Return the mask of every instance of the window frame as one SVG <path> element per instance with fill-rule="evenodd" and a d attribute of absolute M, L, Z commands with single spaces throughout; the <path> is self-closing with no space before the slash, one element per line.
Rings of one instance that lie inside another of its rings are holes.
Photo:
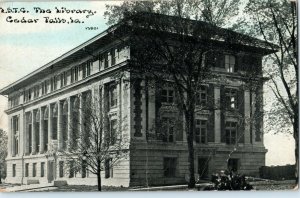
<path fill-rule="evenodd" d="M 29 163 L 25 163 L 25 175 L 24 173 L 25 177 L 29 177 Z"/>
<path fill-rule="evenodd" d="M 224 64 L 226 72 L 230 73 L 234 73 L 236 64 L 236 57 L 234 55 L 230 54 L 225 54 L 224 57 Z"/>
<path fill-rule="evenodd" d="M 208 134 L 207 136 L 208 130 L 208 121 L 205 119 L 198 118 L 196 119 L 195 120 L 195 142 L 198 144 L 207 144 L 208 142 Z M 204 140 L 203 142 L 203 138 L 204 136 Z M 199 134 L 196 133 L 199 132 Z"/>
<path fill-rule="evenodd" d="M 37 163 L 33 163 L 32 166 L 32 177 L 36 177 L 37 175 Z"/>
<path fill-rule="evenodd" d="M 163 135 L 162 141 L 165 142 L 172 143 L 176 142 L 176 138 L 175 125 L 175 121 L 174 123 L 175 118 L 170 116 L 165 116 L 161 118 L 162 122 L 162 130 L 166 131 L 165 132 Z"/>
<path fill-rule="evenodd" d="M 59 178 L 63 178 L 64 176 L 64 161 L 59 161 Z"/>
<path fill-rule="evenodd" d="M 16 177 L 16 164 L 12 164 L 12 177 Z"/>
<path fill-rule="evenodd" d="M 206 85 L 200 85 L 200 88 L 197 93 L 196 100 L 196 105 L 205 105 L 203 106 L 207 105 L 208 99 L 208 86 Z M 205 97 L 205 99 L 202 98 L 203 94 Z M 202 89 L 203 87 L 204 89 L 204 90 Z"/>
<path fill-rule="evenodd" d="M 238 95 L 238 91 L 236 89 L 232 88 L 226 88 L 225 91 L 225 100 L 227 109 L 237 109 L 237 103 Z"/>
<path fill-rule="evenodd" d="M 41 162 L 41 173 L 40 177 L 44 177 L 45 175 L 45 162 Z"/>
<path fill-rule="evenodd" d="M 236 121 L 226 121 L 225 124 L 225 141 L 227 145 L 233 145 L 237 144 L 237 140 L 238 124 Z"/>
<path fill-rule="evenodd" d="M 161 102 L 167 104 L 174 104 L 175 94 L 175 92 L 173 88 L 163 88 L 161 91 Z M 166 94 L 163 93 L 165 92 Z"/>
<path fill-rule="evenodd" d="M 109 108 L 112 109 L 117 107 L 118 103 L 118 93 L 117 84 L 113 83 L 114 84 L 109 85 L 109 91 L 108 89 L 109 95 Z"/>
<path fill-rule="evenodd" d="M 163 176 L 168 178 L 172 178 L 176 177 L 177 171 L 177 157 L 164 157 L 163 160 Z"/>
<path fill-rule="evenodd" d="M 109 121 L 109 143 L 110 145 L 114 145 L 116 143 L 117 137 L 116 138 L 118 125 L 118 120 L 114 118 L 111 118 Z"/>

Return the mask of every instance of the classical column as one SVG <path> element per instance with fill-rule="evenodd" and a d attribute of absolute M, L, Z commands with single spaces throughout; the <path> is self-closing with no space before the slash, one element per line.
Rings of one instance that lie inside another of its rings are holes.
<path fill-rule="evenodd" d="M 32 134 L 31 138 L 32 144 L 32 154 L 36 154 L 36 130 L 35 119 L 36 117 L 34 113 L 34 110 L 32 110 L 31 113 L 32 117 L 31 122 L 32 120 L 31 126 L 32 124 Z"/>
<path fill-rule="evenodd" d="M 148 103 L 148 133 L 151 134 L 150 137 L 150 139 L 155 137 L 155 114 L 156 116 L 155 107 L 155 88 L 151 86 L 148 86 L 148 98 L 149 96 Z M 184 131 L 183 129 L 183 133 L 185 133 Z M 150 83 L 152 83 L 151 81 Z"/>
<path fill-rule="evenodd" d="M 245 121 L 244 132 L 245 144 L 249 144 L 251 143 L 250 136 L 250 128 L 251 120 L 249 120 L 253 118 L 250 118 L 250 110 L 251 112 L 250 104 L 251 106 L 250 101 L 250 94 L 249 90 L 245 90 L 244 93 L 244 116 Z"/>
<path fill-rule="evenodd" d="M 253 117 L 252 120 L 252 132 L 251 130 L 252 136 L 252 144 L 256 143 L 255 142 L 256 126 L 256 113 L 255 115 L 256 111 L 256 96 L 255 92 L 252 92 L 252 116 Z"/>
<path fill-rule="evenodd" d="M 29 113 L 25 113 L 25 123 L 24 121 L 25 125 L 25 154 L 28 155 L 29 153 L 29 141 L 32 141 L 30 140 L 29 139 L 29 126 L 28 122 L 29 123 L 28 121 L 29 117 Z"/>
<path fill-rule="evenodd" d="M 145 115 L 149 112 L 146 112 L 146 92 L 145 85 L 146 87 L 145 80 L 142 80 L 141 83 L 141 107 L 140 107 L 142 112 L 141 113 L 141 128 L 142 138 L 145 142 L 146 140 L 146 127 L 147 123 L 145 122 L 148 122 L 147 117 L 148 119 L 148 115 Z"/>
<path fill-rule="evenodd" d="M 72 106 L 72 101 L 70 96 L 68 99 L 68 119 L 67 117 L 68 121 L 67 131 L 68 135 L 67 133 L 68 139 L 67 146 L 67 150 L 69 150 L 72 133 L 73 121 Z"/>
<path fill-rule="evenodd" d="M 79 139 L 76 141 L 80 141 L 76 143 L 78 143 L 78 145 L 80 145 L 83 137 L 84 128 L 83 123 L 83 115 L 84 117 L 83 112 L 83 96 L 81 92 L 79 95 Z"/>
<path fill-rule="evenodd" d="M 44 119 L 43 121 L 44 115 L 44 111 L 43 113 L 41 106 L 39 109 L 40 114 L 39 118 L 40 126 L 39 131 L 40 129 L 40 138 L 39 136 L 40 140 L 40 145 L 39 152 L 42 153 L 44 152 L 44 146 L 45 148 L 44 143 L 45 145 L 44 138 Z"/>
<path fill-rule="evenodd" d="M 215 108 L 214 115 L 214 127 L 215 139 L 215 143 L 220 143 L 221 141 L 221 118 L 220 101 L 220 87 L 216 85 L 214 87 L 214 103 L 216 110 Z"/>
<path fill-rule="evenodd" d="M 62 105 L 60 101 L 58 101 L 58 115 L 57 126 L 58 124 L 57 128 L 57 132 L 58 144 L 58 149 L 59 151 L 63 150 L 63 140 L 62 127 L 61 129 L 62 123 Z"/>
<path fill-rule="evenodd" d="M 48 107 L 48 114 L 49 112 L 48 119 L 48 150 L 51 150 L 51 147 L 50 149 L 52 142 L 51 143 L 52 137 L 52 111 L 51 104 L 49 104 Z"/>
<path fill-rule="evenodd" d="M 13 143 L 14 137 L 13 139 L 14 134 L 13 123 L 13 117 L 10 117 L 9 121 L 10 121 L 9 125 L 9 129 L 7 130 L 9 130 L 8 141 L 8 157 L 14 156 L 15 155 L 14 148 L 15 148 Z"/>
<path fill-rule="evenodd" d="M 118 102 L 117 106 L 118 110 L 118 122 L 117 120 L 118 126 L 118 131 L 119 129 L 118 136 L 120 136 L 115 138 L 120 138 L 121 140 L 122 136 L 122 132 L 123 133 L 122 129 L 124 120 L 123 121 L 122 114 L 122 106 L 123 108 L 122 99 L 123 99 L 122 96 L 122 81 L 121 79 L 118 83 Z"/>

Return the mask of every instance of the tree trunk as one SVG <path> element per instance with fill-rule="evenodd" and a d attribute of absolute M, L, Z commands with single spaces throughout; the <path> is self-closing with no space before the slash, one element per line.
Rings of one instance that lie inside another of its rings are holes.
<path fill-rule="evenodd" d="M 98 191 L 101 191 L 101 162 L 98 158 L 97 160 L 97 181 Z"/>
<path fill-rule="evenodd" d="M 299 180 L 299 168 L 298 170 L 299 164 L 299 136 L 298 121 L 298 117 L 299 116 L 295 115 L 295 120 L 293 124 L 294 135 L 295 145 L 295 176 L 296 180 L 295 183 L 297 184 L 299 183 L 298 178 Z"/>
<path fill-rule="evenodd" d="M 2 184 L 2 179 L 1 181 L 2 176 L 1 171 L 1 166 L 0 168 L 0 184 Z"/>
<path fill-rule="evenodd" d="M 101 171 L 97 172 L 97 181 L 98 191 L 101 191 L 101 172 L 99 172 Z"/>
<path fill-rule="evenodd" d="M 193 188 L 195 187 L 195 183 L 194 158 L 194 149 L 193 145 L 194 129 L 194 110 L 193 108 L 189 108 L 189 109 L 186 113 L 185 111 L 186 126 L 187 132 L 186 130 L 187 138 L 188 147 L 189 157 L 189 170 L 190 176 L 188 184 L 188 188 Z"/>

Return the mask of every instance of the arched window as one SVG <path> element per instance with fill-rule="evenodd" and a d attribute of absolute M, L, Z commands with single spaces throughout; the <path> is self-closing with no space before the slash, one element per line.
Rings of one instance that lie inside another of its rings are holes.
<path fill-rule="evenodd" d="M 47 106 L 44 110 L 43 122 L 43 126 L 44 142 L 44 151 L 47 151 L 48 149 L 48 125 L 49 113 L 49 109 Z"/>
<path fill-rule="evenodd" d="M 53 108 L 52 121 L 52 138 L 53 140 L 57 140 L 57 133 L 58 125 L 57 127 L 58 123 L 58 103 L 56 103 Z"/>

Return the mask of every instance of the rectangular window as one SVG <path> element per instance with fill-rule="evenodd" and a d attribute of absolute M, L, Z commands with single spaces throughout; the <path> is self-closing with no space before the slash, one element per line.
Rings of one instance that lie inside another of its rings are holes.
<path fill-rule="evenodd" d="M 59 161 L 59 176 L 60 178 L 64 177 L 64 161 Z"/>
<path fill-rule="evenodd" d="M 79 68 L 80 67 L 76 66 L 72 68 L 71 69 L 71 83 L 78 81 L 79 72 Z"/>
<path fill-rule="evenodd" d="M 44 82 L 41 83 L 42 95 L 46 94 L 45 93 L 44 86 Z"/>
<path fill-rule="evenodd" d="M 231 73 L 234 72 L 235 62 L 235 56 L 229 55 L 225 55 L 225 67 L 226 71 Z"/>
<path fill-rule="evenodd" d="M 111 158 L 107 159 L 105 161 L 105 178 L 111 178 L 113 177 L 113 173 L 112 160 Z"/>
<path fill-rule="evenodd" d="M 57 90 L 57 88 L 58 76 L 54 76 L 53 78 L 54 84 L 54 90 Z"/>
<path fill-rule="evenodd" d="M 16 177 L 16 164 L 13 164 L 12 167 L 12 176 L 15 177 Z"/>
<path fill-rule="evenodd" d="M 86 78 L 87 76 L 87 67 L 86 63 L 82 65 L 82 74 L 83 78 Z"/>
<path fill-rule="evenodd" d="M 92 60 L 91 60 L 87 62 L 87 67 L 86 71 L 87 69 L 86 73 L 87 71 L 87 76 L 90 76 L 91 75 L 91 71 L 93 66 L 93 64 Z"/>
<path fill-rule="evenodd" d="M 233 122 L 227 121 L 225 125 L 225 132 L 226 140 L 226 144 L 236 144 L 237 140 L 237 122 Z"/>
<path fill-rule="evenodd" d="M 45 162 L 41 162 L 41 177 L 44 177 L 45 169 Z"/>
<path fill-rule="evenodd" d="M 196 119 L 195 128 L 195 142 L 197 143 L 206 144 L 207 142 L 207 121 L 205 120 Z"/>
<path fill-rule="evenodd" d="M 13 135 L 14 141 L 15 145 L 14 143 L 15 154 L 17 155 L 19 152 L 19 136 L 18 138 L 19 132 L 19 118 L 18 116 L 14 116 L 12 119 Z"/>
<path fill-rule="evenodd" d="M 173 157 L 165 157 L 163 160 L 163 164 L 164 176 L 167 177 L 175 177 L 176 175 L 176 170 L 177 158 Z"/>
<path fill-rule="evenodd" d="M 29 89 L 28 92 L 28 101 L 32 100 L 31 99 L 31 91 L 33 90 Z"/>
<path fill-rule="evenodd" d="M 47 94 L 48 89 L 47 88 L 47 84 L 48 86 L 47 81 L 46 79 L 43 83 L 42 81 L 42 95 Z"/>
<path fill-rule="evenodd" d="M 108 56 L 108 52 L 104 53 L 104 68 L 105 68 L 109 67 L 109 61 Z"/>
<path fill-rule="evenodd" d="M 234 172 L 238 171 L 239 167 L 239 159 L 231 158 L 228 160 L 228 168 L 230 171 L 234 171 Z"/>
<path fill-rule="evenodd" d="M 33 88 L 34 92 L 34 98 L 37 98 L 39 95 L 39 88 L 40 87 L 36 86 Z"/>
<path fill-rule="evenodd" d="M 163 138 L 161 139 L 165 142 L 174 142 L 174 138 L 175 136 L 174 131 L 174 127 L 175 123 L 174 122 L 174 118 L 167 117 L 163 117 L 162 120 L 162 132 Z"/>
<path fill-rule="evenodd" d="M 166 103 L 173 103 L 174 101 L 174 91 L 171 89 L 163 89 L 161 93 L 161 102 Z"/>
<path fill-rule="evenodd" d="M 70 161 L 69 164 L 69 178 L 73 178 L 75 174 L 75 162 L 74 161 Z"/>
<path fill-rule="evenodd" d="M 109 96 L 110 108 L 115 108 L 117 105 L 118 100 L 117 97 L 118 96 L 117 91 L 117 87 L 116 85 L 113 85 L 109 86 Z"/>
<path fill-rule="evenodd" d="M 64 85 L 64 73 L 61 73 L 60 76 L 60 87 L 62 88 Z"/>
<path fill-rule="evenodd" d="M 64 77 L 63 81 L 64 81 L 63 85 L 66 86 L 67 84 L 67 72 L 66 70 L 63 74 L 63 79 Z"/>
<path fill-rule="evenodd" d="M 36 177 L 36 168 L 37 164 L 35 163 L 33 163 L 32 176 L 35 177 Z"/>
<path fill-rule="evenodd" d="M 71 83 L 75 82 L 74 81 L 74 77 L 75 73 L 74 75 L 75 71 L 74 73 L 74 68 L 71 68 Z"/>
<path fill-rule="evenodd" d="M 105 63 L 104 59 L 104 55 L 103 54 L 99 54 L 99 71 L 101 71 L 104 67 L 104 61 Z"/>
<path fill-rule="evenodd" d="M 236 109 L 237 107 L 237 90 L 233 89 L 226 89 L 225 94 L 225 102 L 226 108 L 231 109 Z"/>
<path fill-rule="evenodd" d="M 29 163 L 26 163 L 25 166 L 25 177 L 28 177 L 29 175 Z"/>
<path fill-rule="evenodd" d="M 110 128 L 109 141 L 110 145 L 114 145 L 116 141 L 117 125 L 117 121 L 116 119 L 112 119 L 111 121 L 110 119 Z"/>
<path fill-rule="evenodd" d="M 209 164 L 209 158 L 204 158 L 200 157 L 199 159 L 198 157 L 198 173 L 200 178 L 203 179 L 208 179 L 209 177 L 209 173 L 208 175 L 209 171 L 208 172 Z"/>
<path fill-rule="evenodd" d="M 197 97 L 196 104 L 199 105 L 206 105 L 207 103 L 207 86 L 202 85 L 201 87 L 200 85 L 200 89 L 198 93 L 197 92 L 197 96 L 196 99 Z"/>
<path fill-rule="evenodd" d="M 111 49 L 111 64 L 112 66 L 116 64 L 116 58 L 115 55 L 116 57 L 115 49 Z"/>
<path fill-rule="evenodd" d="M 50 78 L 50 83 L 51 89 L 49 90 L 53 91 L 54 89 L 54 79 L 52 78 Z"/>

